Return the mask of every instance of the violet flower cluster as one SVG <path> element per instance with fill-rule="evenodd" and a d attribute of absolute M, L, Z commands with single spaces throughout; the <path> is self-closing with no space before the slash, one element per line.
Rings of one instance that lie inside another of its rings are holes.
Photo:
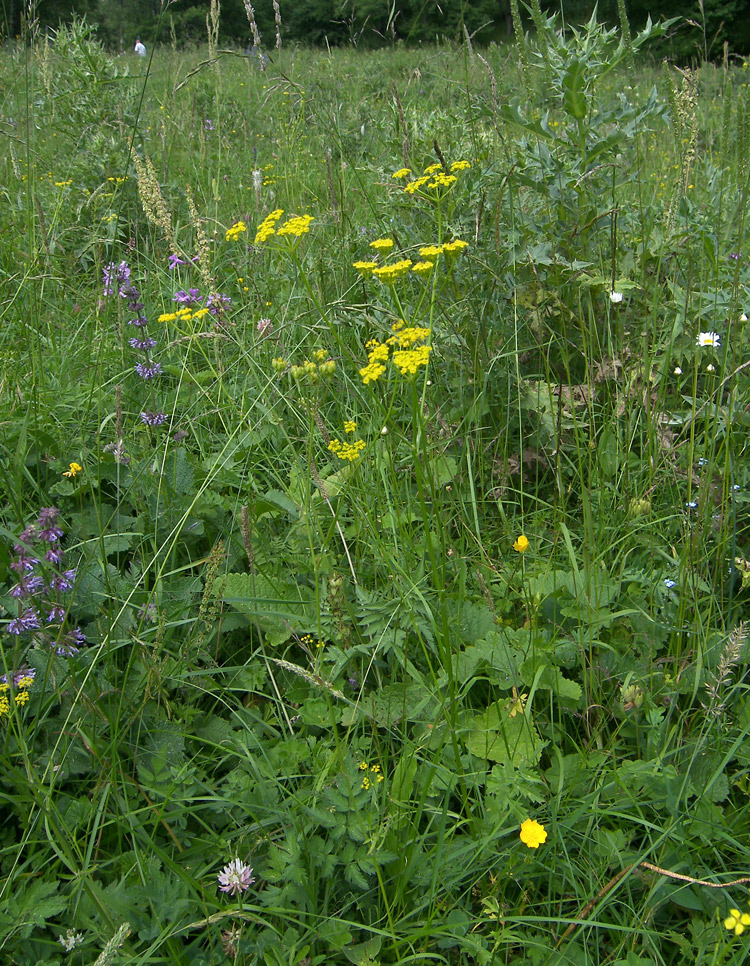
<path fill-rule="evenodd" d="M 119 295 L 127 300 L 127 307 L 133 316 L 127 323 L 136 330 L 136 334 L 128 340 L 130 347 L 140 355 L 140 360 L 134 365 L 134 370 L 141 379 L 151 382 L 162 373 L 161 363 L 153 359 L 153 350 L 158 342 L 147 333 L 148 319 L 144 314 L 144 304 L 141 300 L 140 291 L 131 283 L 131 270 L 125 261 L 118 266 L 111 262 L 103 269 L 104 296 L 113 295 L 115 280 L 119 286 Z M 166 413 L 155 408 L 143 410 L 140 414 L 141 422 L 150 427 L 158 427 L 167 422 L 169 417 Z"/>
<path fill-rule="evenodd" d="M 67 607 L 62 599 L 72 589 L 76 576 L 76 569 L 63 569 L 64 552 L 60 542 L 64 532 L 58 524 L 59 510 L 52 506 L 40 510 L 37 520 L 22 532 L 13 547 L 14 555 L 9 567 L 16 575 L 16 583 L 9 594 L 18 601 L 18 615 L 7 624 L 6 631 L 15 638 L 25 633 L 33 633 L 36 640 L 42 640 L 54 649 L 59 656 L 70 657 L 77 653 L 86 638 L 80 628 L 67 629 Z"/>

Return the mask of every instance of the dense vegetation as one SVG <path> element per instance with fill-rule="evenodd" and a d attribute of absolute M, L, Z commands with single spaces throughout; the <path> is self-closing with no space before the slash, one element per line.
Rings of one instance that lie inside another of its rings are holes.
<path fill-rule="evenodd" d="M 524 29 L 534 29 L 531 6 L 517 0 L 292 0 L 223 0 L 218 38 L 222 45 L 245 48 L 257 41 L 247 19 L 253 17 L 265 48 L 273 48 L 279 36 L 283 43 L 327 46 L 352 45 L 367 49 L 397 42 L 413 46 L 440 41 L 463 42 L 467 32 L 477 43 L 502 42 L 511 35 L 513 14 L 523 17 Z M 112 50 L 131 49 L 138 35 L 150 45 L 161 40 L 182 48 L 204 41 L 211 0 L 183 0 L 166 4 L 149 0 L 46 0 L 25 6 L 18 0 L 1 0 L 0 37 L 17 37 L 25 25 L 36 24 L 49 30 L 83 15 L 96 29 L 98 37 Z M 540 4 L 545 12 L 559 12 L 565 23 L 576 25 L 587 22 L 596 8 L 602 22 L 619 25 L 626 6 L 630 22 L 639 30 L 649 19 L 682 18 L 670 33 L 657 44 L 660 54 L 686 63 L 696 58 L 720 60 L 726 51 L 740 55 L 750 53 L 750 0 L 662 0 L 657 5 L 650 0 L 565 0 Z"/>
<path fill-rule="evenodd" d="M 206 48 L 110 57 L 81 21 L 2 53 L 0 217 L 0 751 L 0 959 L 11 966 L 218 964 L 602 964 L 622 966 L 746 963 L 750 853 L 750 705 L 747 700 L 750 521 L 747 204 L 750 91 L 746 66 L 651 70 L 638 61 L 660 28 L 622 34 L 591 23 L 565 35 L 535 7 L 536 40 L 512 46 L 274 52 L 268 62 L 223 50 L 215 4 Z"/>

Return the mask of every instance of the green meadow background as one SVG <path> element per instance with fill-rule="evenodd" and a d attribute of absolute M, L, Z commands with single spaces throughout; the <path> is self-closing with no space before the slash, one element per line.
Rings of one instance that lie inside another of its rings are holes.
<path fill-rule="evenodd" d="M 266 62 L 222 47 L 219 4 L 213 5 L 205 45 L 188 51 L 149 45 L 147 58 L 106 53 L 83 20 L 3 48 L 0 61 L 0 479 L 0 961 L 17 966 L 134 964 L 320 966 L 745 963 L 750 933 L 750 706 L 747 700 L 750 488 L 748 352 L 750 76 L 741 58 L 678 68 L 649 55 L 664 26 L 567 28 L 532 4 L 534 31 L 505 44 L 323 49 L 268 46 Z"/>

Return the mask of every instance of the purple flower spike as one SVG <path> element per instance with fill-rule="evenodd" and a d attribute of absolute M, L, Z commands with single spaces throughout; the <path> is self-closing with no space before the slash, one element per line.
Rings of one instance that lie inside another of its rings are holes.
<path fill-rule="evenodd" d="M 163 412 L 155 412 L 147 410 L 140 413 L 141 420 L 144 424 L 151 427 L 157 427 L 163 425 L 169 418 L 167 414 Z"/>
<path fill-rule="evenodd" d="M 162 370 L 159 361 L 150 366 L 142 363 L 137 364 L 135 367 L 136 372 L 142 379 L 147 380 L 153 379 L 157 376 L 161 374 Z"/>
<path fill-rule="evenodd" d="M 32 630 L 36 630 L 40 628 L 39 616 L 33 608 L 29 608 L 24 611 L 23 615 L 9 622 L 7 629 L 8 633 L 17 636 L 24 632 Z"/>
<path fill-rule="evenodd" d="M 156 340 L 150 337 L 143 336 L 145 337 L 134 337 L 129 340 L 129 345 L 133 348 L 140 351 L 147 351 L 157 345 Z"/>
<path fill-rule="evenodd" d="M 168 266 L 169 270 L 175 270 L 179 266 L 187 263 L 179 257 L 176 253 L 169 254 L 168 262 Z"/>

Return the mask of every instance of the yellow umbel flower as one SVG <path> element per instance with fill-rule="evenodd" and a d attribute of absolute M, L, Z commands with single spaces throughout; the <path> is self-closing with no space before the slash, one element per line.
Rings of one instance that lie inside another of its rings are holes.
<path fill-rule="evenodd" d="M 412 173 L 410 168 L 405 167 L 398 170 L 391 175 L 393 179 L 401 180 L 407 177 Z"/>
<path fill-rule="evenodd" d="M 372 274 L 381 281 L 387 284 L 392 284 L 397 280 L 407 274 L 412 265 L 411 259 L 403 259 L 388 265 L 373 269 Z"/>
<path fill-rule="evenodd" d="M 458 171 L 470 169 L 471 165 L 469 161 L 463 160 L 458 161 L 454 162 L 450 165 L 450 170 L 453 174 Z"/>
<path fill-rule="evenodd" d="M 290 218 L 280 227 L 276 231 L 277 236 L 292 236 L 299 237 L 304 234 L 309 232 L 311 222 L 315 219 L 310 215 L 304 215 Z"/>
<path fill-rule="evenodd" d="M 378 267 L 378 263 L 373 261 L 358 261 L 352 264 L 354 268 L 364 275 L 371 274 L 374 269 Z"/>
<path fill-rule="evenodd" d="M 371 242 L 369 247 L 373 248 L 379 253 L 386 253 L 392 249 L 394 245 L 393 239 L 387 238 L 381 238 L 383 239 L 378 239 Z"/>
<path fill-rule="evenodd" d="M 428 275 L 434 267 L 434 262 L 428 261 L 419 261 L 412 266 L 412 272 L 418 275 Z"/>
<path fill-rule="evenodd" d="M 226 232 L 226 241 L 234 241 L 238 239 L 243 232 L 244 234 L 247 230 L 245 223 L 240 220 L 232 225 Z"/>
<path fill-rule="evenodd" d="M 423 345 L 416 348 L 407 350 L 398 350 L 393 353 L 392 360 L 402 375 L 415 375 L 419 368 L 428 364 L 429 357 L 431 350 L 431 346 L 427 345 Z"/>

